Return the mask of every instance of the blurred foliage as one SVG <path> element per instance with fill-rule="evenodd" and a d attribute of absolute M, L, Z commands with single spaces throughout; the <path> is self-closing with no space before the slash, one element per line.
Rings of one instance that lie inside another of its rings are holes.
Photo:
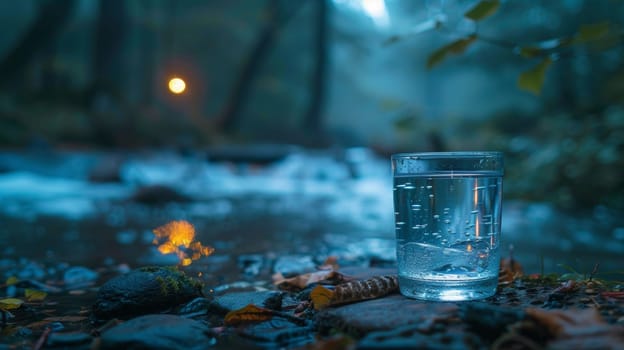
<path fill-rule="evenodd" d="M 511 50 L 516 55 L 528 59 L 540 58 L 540 62 L 533 67 L 519 75 L 517 86 L 521 89 L 536 95 L 540 95 L 547 71 L 551 64 L 574 53 L 575 46 L 586 46 L 590 49 L 596 51 L 608 50 L 621 44 L 624 37 L 623 28 L 618 24 L 607 21 L 602 21 L 594 23 L 586 23 L 581 25 L 574 34 L 543 40 L 534 44 L 525 44 L 512 41 L 507 38 L 491 38 L 483 35 L 479 32 L 479 28 L 475 23 L 473 31 L 467 34 L 459 32 L 451 34 L 461 37 L 448 44 L 444 45 L 430 53 L 426 64 L 427 68 L 431 69 L 441 63 L 444 59 L 453 54 L 458 55 L 464 53 L 476 40 Z M 499 10 L 500 0 L 482 0 L 463 14 L 465 18 L 475 22 L 483 20 L 493 15 Z M 422 27 L 426 30 L 411 31 L 409 35 L 420 34 L 427 30 L 449 31 L 443 20 L 436 18 L 433 25 L 428 25 L 435 19 L 429 19 L 418 27 Z M 385 41 L 385 45 L 396 43 L 403 38 L 399 35 L 393 35 Z"/>
<path fill-rule="evenodd" d="M 528 200 L 548 200 L 564 208 L 593 207 L 597 205 L 604 205 L 618 209 L 624 209 L 624 180 L 618 171 L 624 167 L 624 108 L 612 107 L 601 112 L 582 114 L 574 116 L 564 113 L 557 113 L 545 118 L 527 115 L 502 114 L 492 119 L 483 132 L 488 135 L 487 147 L 503 150 L 506 158 L 505 193 L 509 198 L 520 198 Z"/>

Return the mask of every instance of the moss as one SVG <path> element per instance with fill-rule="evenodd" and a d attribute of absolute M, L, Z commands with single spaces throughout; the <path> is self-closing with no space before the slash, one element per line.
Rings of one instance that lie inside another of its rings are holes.
<path fill-rule="evenodd" d="M 190 288 L 197 291 L 202 295 L 203 285 L 201 282 L 188 276 L 183 272 L 174 267 L 160 268 L 162 267 L 144 267 L 139 270 L 146 272 L 159 274 L 154 278 L 159 284 L 163 295 L 176 294 L 180 293 L 185 288 Z"/>
<path fill-rule="evenodd" d="M 138 268 L 138 271 L 144 272 L 153 273 L 165 270 L 177 273 L 183 274 L 183 272 L 179 270 L 176 266 L 168 266 L 164 267 L 158 266 L 144 266 L 146 267 L 142 267 Z"/>

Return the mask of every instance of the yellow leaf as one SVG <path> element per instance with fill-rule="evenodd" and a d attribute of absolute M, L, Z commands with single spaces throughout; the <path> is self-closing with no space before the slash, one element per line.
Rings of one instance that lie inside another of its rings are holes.
<path fill-rule="evenodd" d="M 529 70 L 522 73 L 519 77 L 517 83 L 518 87 L 523 90 L 530 92 L 536 95 L 540 94 L 545 78 L 545 74 L 552 61 L 550 58 L 546 58 L 534 67 Z"/>
<path fill-rule="evenodd" d="M 476 5 L 464 14 L 465 17 L 476 21 L 483 19 L 492 15 L 496 12 L 500 5 L 500 2 L 497 0 L 482 0 Z"/>
<path fill-rule="evenodd" d="M 24 302 L 23 300 L 15 298 L 6 298 L 4 299 L 0 299 L 0 309 L 3 310 L 9 310 L 18 309 Z"/>
<path fill-rule="evenodd" d="M 313 303 L 315 310 L 319 310 L 324 308 L 330 305 L 333 297 L 334 296 L 334 292 L 318 284 L 310 293 L 310 297 Z"/>
<path fill-rule="evenodd" d="M 47 295 L 47 293 L 46 292 L 32 289 L 25 289 L 25 296 L 28 301 L 41 301 L 45 299 Z"/>
<path fill-rule="evenodd" d="M 5 283 L 8 287 L 8 285 L 13 285 L 18 283 L 19 281 L 18 277 L 12 276 L 8 278 Z"/>
<path fill-rule="evenodd" d="M 464 52 L 470 44 L 472 44 L 476 40 L 477 36 L 475 35 L 471 35 L 465 38 L 459 39 L 438 49 L 432 53 L 429 57 L 427 61 L 427 68 L 430 69 L 441 62 L 445 59 L 447 55 L 452 54 L 460 54 Z"/>
<path fill-rule="evenodd" d="M 231 311 L 227 313 L 224 319 L 224 323 L 227 325 L 237 325 L 242 323 L 253 322 L 259 322 L 268 320 L 273 317 L 273 311 L 268 309 L 263 308 L 256 306 L 253 304 L 249 304 L 241 309 Z"/>
<path fill-rule="evenodd" d="M 610 26 L 610 22 L 606 21 L 602 22 L 582 25 L 579 30 L 575 37 L 575 43 L 585 43 L 599 39 L 606 36 L 609 32 Z"/>
<path fill-rule="evenodd" d="M 536 57 L 543 53 L 542 49 L 537 47 L 521 47 L 519 50 L 519 54 L 523 57 L 527 58 L 531 58 Z"/>

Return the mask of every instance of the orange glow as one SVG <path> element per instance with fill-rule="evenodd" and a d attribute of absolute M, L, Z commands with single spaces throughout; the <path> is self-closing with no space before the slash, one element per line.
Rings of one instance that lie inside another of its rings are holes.
<path fill-rule="evenodd" d="M 181 266 L 189 266 L 193 261 L 205 256 L 211 255 L 215 248 L 204 246 L 199 241 L 195 241 L 195 229 L 191 223 L 183 221 L 173 221 L 168 223 L 153 230 L 155 237 L 152 243 L 158 246 L 158 250 L 163 254 L 176 254 L 180 260 Z"/>
<path fill-rule="evenodd" d="M 183 93 L 186 89 L 186 84 L 184 80 L 180 78 L 176 77 L 173 78 L 168 81 L 168 87 L 171 92 L 175 94 L 179 94 Z"/>
<path fill-rule="evenodd" d="M 472 252 L 473 249 L 471 245 L 472 244 L 468 244 L 466 248 L 467 252 Z"/>

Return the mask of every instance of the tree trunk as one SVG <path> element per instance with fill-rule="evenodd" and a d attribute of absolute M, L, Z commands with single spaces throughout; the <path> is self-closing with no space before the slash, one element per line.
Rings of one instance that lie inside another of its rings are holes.
<path fill-rule="evenodd" d="M 122 54 L 125 31 L 127 22 L 125 4 L 125 0 L 100 0 L 99 5 L 99 12 L 95 36 L 95 43 L 92 70 L 93 78 L 92 87 L 94 94 L 103 93 L 107 94 L 118 93 L 120 84 L 123 80 L 123 65 Z"/>
<path fill-rule="evenodd" d="M 216 129 L 227 132 L 231 132 L 236 128 L 240 118 L 240 111 L 244 105 L 248 97 L 252 85 L 257 73 L 275 40 L 278 31 L 299 8 L 303 1 L 291 2 L 285 2 L 288 4 L 295 4 L 286 11 L 280 4 L 280 0 L 269 0 L 267 8 L 267 23 L 257 38 L 250 52 L 243 63 L 239 74 L 235 82 L 231 92 L 227 100 L 223 111 L 216 122 Z"/>
<path fill-rule="evenodd" d="M 308 132 L 317 133 L 321 132 L 323 128 L 323 115 L 325 99 L 325 93 L 327 72 L 328 50 L 329 11 L 330 7 L 327 0 L 317 0 L 313 2 L 316 6 L 316 28 L 315 47 L 316 63 L 311 82 L 309 106 L 304 118 L 303 125 Z"/>
<path fill-rule="evenodd" d="M 40 2 L 40 6 L 36 17 L 28 29 L 14 47 L 0 62 L 0 86 L 5 87 L 14 85 L 11 82 L 22 76 L 27 67 L 37 55 L 53 45 L 71 16 L 75 4 L 75 0 L 57 0 L 51 1 Z"/>

